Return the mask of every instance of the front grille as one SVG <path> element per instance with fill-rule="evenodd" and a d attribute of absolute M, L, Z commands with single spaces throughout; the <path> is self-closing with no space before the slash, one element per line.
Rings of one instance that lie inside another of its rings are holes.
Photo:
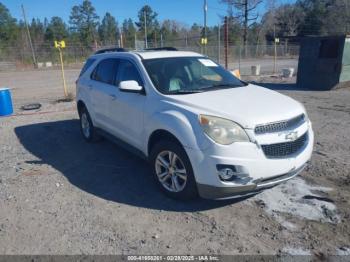
<path fill-rule="evenodd" d="M 308 136 L 307 131 L 305 134 L 300 137 L 296 140 L 291 142 L 287 142 L 268 145 L 262 145 L 262 148 L 266 157 L 271 158 L 281 158 L 286 157 L 292 155 L 296 153 L 303 148 L 307 141 Z"/>
<path fill-rule="evenodd" d="M 255 129 L 255 134 L 261 134 L 279 132 L 294 129 L 298 126 L 299 126 L 305 122 L 305 115 L 303 114 L 289 120 L 272 123 L 261 125 L 256 126 Z"/>

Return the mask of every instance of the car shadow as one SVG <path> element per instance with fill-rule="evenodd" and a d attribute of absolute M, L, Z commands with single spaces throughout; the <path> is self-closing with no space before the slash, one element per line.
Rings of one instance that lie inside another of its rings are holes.
<path fill-rule="evenodd" d="M 48 164 L 65 176 L 69 182 L 78 188 L 103 199 L 129 205 L 152 209 L 174 211 L 198 211 L 216 208 L 236 203 L 245 199 L 243 198 L 231 200 L 219 201 L 199 199 L 187 202 L 175 201 L 164 196 L 159 190 L 153 178 L 146 161 L 137 157 L 108 141 L 104 140 L 98 143 L 89 144 L 84 141 L 80 133 L 78 120 L 63 120 L 65 121 L 49 122 L 22 126 L 15 128 L 15 132 L 23 147 L 40 160 L 36 161 L 28 161 L 27 163 L 34 165 Z"/>

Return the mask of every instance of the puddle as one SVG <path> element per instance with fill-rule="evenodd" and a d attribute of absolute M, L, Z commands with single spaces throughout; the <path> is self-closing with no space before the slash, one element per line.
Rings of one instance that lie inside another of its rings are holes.
<path fill-rule="evenodd" d="M 286 213 L 305 219 L 323 222 L 336 223 L 340 220 L 337 214 L 336 207 L 331 199 L 319 195 L 316 193 L 325 193 L 333 189 L 329 188 L 309 185 L 301 178 L 297 177 L 285 183 L 263 192 L 254 197 L 256 201 L 263 201 L 265 205 L 264 208 L 268 213 L 276 217 L 277 221 L 281 223 L 285 220 L 281 214 Z M 287 228 L 291 226 L 287 224 Z"/>
<path fill-rule="evenodd" d="M 348 256 L 350 255 L 350 248 L 346 247 L 340 247 L 342 248 L 338 248 L 337 251 L 337 255 Z"/>
<path fill-rule="evenodd" d="M 301 248 L 295 248 L 287 247 L 282 249 L 282 252 L 290 255 L 300 255 L 307 256 L 311 255 L 311 252 L 309 250 L 305 250 Z"/>

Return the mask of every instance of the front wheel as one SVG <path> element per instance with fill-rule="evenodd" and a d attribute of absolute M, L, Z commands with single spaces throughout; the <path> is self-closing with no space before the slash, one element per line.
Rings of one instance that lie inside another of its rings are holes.
<path fill-rule="evenodd" d="M 198 196 L 196 184 L 191 164 L 189 159 L 185 151 L 182 146 L 175 142 L 170 141 L 168 142 L 161 141 L 155 145 L 151 152 L 150 159 L 154 175 L 158 185 L 165 194 L 172 198 L 184 200 L 192 199 Z"/>

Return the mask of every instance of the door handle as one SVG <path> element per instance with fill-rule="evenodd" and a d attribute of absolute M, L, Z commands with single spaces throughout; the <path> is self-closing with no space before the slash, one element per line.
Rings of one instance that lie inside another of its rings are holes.
<path fill-rule="evenodd" d="M 92 90 L 93 86 L 92 88 L 92 85 L 88 85 L 88 89 L 91 90 Z"/>
<path fill-rule="evenodd" d="M 111 100 L 116 100 L 117 98 L 118 97 L 114 94 L 110 94 L 109 96 L 113 99 Z"/>

